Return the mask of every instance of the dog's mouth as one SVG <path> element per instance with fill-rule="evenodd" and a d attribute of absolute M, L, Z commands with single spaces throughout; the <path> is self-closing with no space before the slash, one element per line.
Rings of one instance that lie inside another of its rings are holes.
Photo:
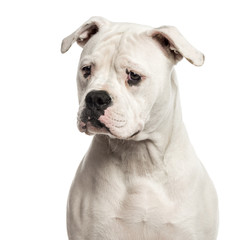
<path fill-rule="evenodd" d="M 129 134 L 128 136 L 121 136 L 120 134 L 120 130 L 126 125 L 126 121 L 125 120 L 121 120 L 115 119 L 108 117 L 108 112 L 106 112 L 107 110 L 97 113 L 99 112 L 93 112 L 89 110 L 91 109 L 84 109 L 84 110 L 78 119 L 78 128 L 80 132 L 84 132 L 89 135 L 98 134 L 103 134 L 108 135 L 113 138 L 124 139 L 131 139 L 140 133 L 140 130 L 135 131 L 133 134 Z"/>
<path fill-rule="evenodd" d="M 134 137 L 140 133 L 140 130 L 137 131 L 128 137 L 126 138 L 119 136 L 108 128 L 106 125 L 97 119 L 93 118 L 89 118 L 91 119 L 89 120 L 85 123 L 80 120 L 78 120 L 78 128 L 80 132 L 85 132 L 87 135 L 100 134 L 110 135 L 111 137 L 121 139 L 130 139 Z"/>
<path fill-rule="evenodd" d="M 102 110 L 94 110 L 87 108 L 86 107 L 82 113 L 81 114 L 79 119 L 78 117 L 78 127 L 81 132 L 84 132 L 88 134 L 90 133 L 90 134 L 94 132 L 95 133 L 98 131 L 103 130 L 105 130 L 104 129 L 108 131 L 107 126 L 106 128 L 105 124 L 98 120 L 100 116 L 104 114 L 104 111 Z"/>
<path fill-rule="evenodd" d="M 99 133 L 104 133 L 102 134 L 110 133 L 110 132 L 109 128 L 105 127 L 107 126 L 98 120 L 98 119 L 90 117 L 87 121 L 83 122 L 82 120 L 78 120 L 78 128 L 80 132 L 84 132 L 89 135 Z"/>
<path fill-rule="evenodd" d="M 101 123 L 98 119 L 94 118 L 90 118 L 87 122 L 91 122 L 89 123 L 94 127 L 98 129 L 102 128 L 106 128 L 105 124 Z"/>

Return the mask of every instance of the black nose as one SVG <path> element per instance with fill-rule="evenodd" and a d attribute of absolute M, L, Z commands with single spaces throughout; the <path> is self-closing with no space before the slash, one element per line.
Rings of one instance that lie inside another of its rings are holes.
<path fill-rule="evenodd" d="M 111 102 L 111 98 L 107 92 L 102 90 L 100 91 L 92 91 L 88 93 L 85 99 L 86 104 L 87 108 L 94 110 L 104 110 L 109 106 Z"/>

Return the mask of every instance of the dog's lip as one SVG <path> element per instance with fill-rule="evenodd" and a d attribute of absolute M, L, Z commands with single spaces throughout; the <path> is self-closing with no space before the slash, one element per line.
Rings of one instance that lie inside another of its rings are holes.
<path fill-rule="evenodd" d="M 108 132 L 110 134 L 114 137 L 120 139 L 125 139 L 123 140 L 131 139 L 136 136 L 136 135 L 140 133 L 141 130 L 138 130 L 131 135 L 127 137 L 118 135 L 117 134 L 113 132 L 113 130 L 108 127 L 107 128 L 106 122 L 105 122 L 101 120 L 101 123 L 104 125 Z"/>
<path fill-rule="evenodd" d="M 128 138 L 131 138 L 135 136 L 139 133 L 140 133 L 140 130 L 137 131 Z"/>
<path fill-rule="evenodd" d="M 96 127 L 92 124 L 91 119 L 86 122 L 84 122 L 80 120 L 78 120 L 78 128 L 80 132 L 85 132 L 87 134 L 94 134 L 105 133 L 103 134 L 110 133 L 112 135 L 113 135 L 110 131 L 109 127 L 108 129 L 103 123 L 104 126 L 100 127 Z"/>
<path fill-rule="evenodd" d="M 80 132 L 85 132 L 86 128 L 87 128 L 86 123 L 85 123 L 80 120 L 78 120 L 78 128 Z"/>
<path fill-rule="evenodd" d="M 102 128 L 98 128 L 94 126 L 93 126 L 90 120 L 85 123 L 83 121 L 79 120 L 78 121 L 78 127 L 80 132 L 84 132 L 88 134 L 89 133 L 93 132 L 94 129 L 94 134 L 101 132 L 100 133 L 106 134 L 106 132 L 110 134 L 114 137 L 117 138 L 121 139 L 123 138 L 119 136 L 118 136 L 111 131 L 106 125 L 107 124 L 101 123 L 105 126 L 100 127 Z M 141 130 L 137 130 L 137 131 L 128 137 L 122 139 L 124 139 L 130 139 L 134 137 L 141 132 L 139 131 Z M 104 131 L 105 129 L 105 133 Z M 90 131 L 91 129 L 91 132 Z M 100 130 L 102 131 L 99 131 Z"/>

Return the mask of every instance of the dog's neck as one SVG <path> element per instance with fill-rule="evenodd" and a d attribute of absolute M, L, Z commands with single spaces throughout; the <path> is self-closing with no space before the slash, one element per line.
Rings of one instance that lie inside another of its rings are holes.
<path fill-rule="evenodd" d="M 133 174 L 141 175 L 152 174 L 153 171 L 160 169 L 166 169 L 165 165 L 172 164 L 173 160 L 171 156 L 177 156 L 183 152 L 185 153 L 187 148 L 189 154 L 194 154 L 185 128 L 182 119 L 181 109 L 179 97 L 177 90 L 174 96 L 171 108 L 172 110 L 162 117 L 155 129 L 148 132 L 145 139 L 139 141 L 135 140 L 125 140 L 115 139 L 102 135 L 94 136 L 99 139 L 99 144 L 104 144 L 110 156 L 114 156 L 113 160 L 126 172 Z"/>

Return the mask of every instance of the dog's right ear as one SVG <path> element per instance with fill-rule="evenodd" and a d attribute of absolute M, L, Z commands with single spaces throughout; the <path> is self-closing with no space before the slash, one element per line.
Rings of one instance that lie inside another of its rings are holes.
<path fill-rule="evenodd" d="M 92 17 L 74 32 L 70 35 L 67 37 L 63 39 L 61 46 L 61 52 L 63 53 L 67 52 L 75 41 L 82 47 L 84 46 L 91 37 L 99 31 L 100 27 L 101 27 L 105 24 L 109 23 L 109 21 L 101 17 Z"/>
<path fill-rule="evenodd" d="M 157 28 L 148 32 L 149 33 L 147 34 L 160 43 L 162 49 L 166 52 L 172 53 L 176 62 L 180 61 L 184 56 L 188 61 L 196 66 L 200 66 L 203 65 L 204 61 L 204 55 L 189 43 L 182 35 L 178 30 L 178 29 L 172 26 L 162 26 L 164 27 Z"/>

